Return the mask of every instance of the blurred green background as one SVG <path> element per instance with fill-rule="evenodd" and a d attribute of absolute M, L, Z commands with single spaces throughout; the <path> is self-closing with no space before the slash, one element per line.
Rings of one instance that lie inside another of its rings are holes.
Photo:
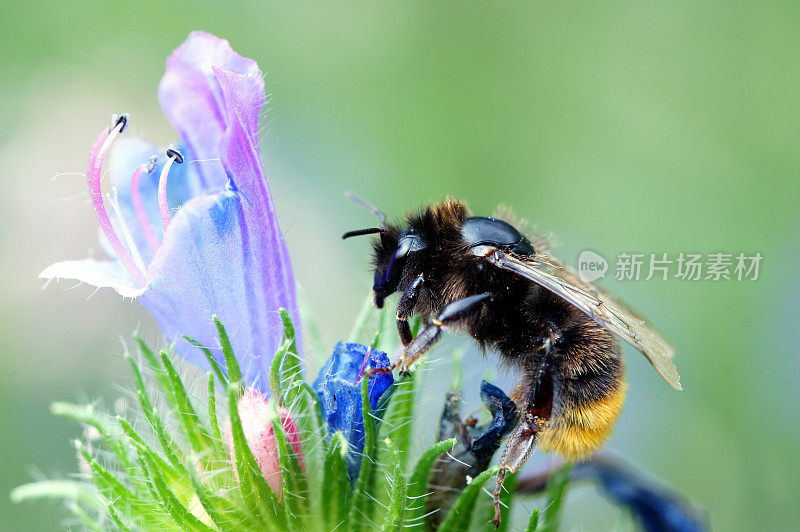
<path fill-rule="evenodd" d="M 673 392 L 634 350 L 627 350 L 630 395 L 610 446 L 706 509 L 715 530 L 783 530 L 796 525 L 800 437 L 798 363 L 800 186 L 800 62 L 800 5 L 794 2 L 619 3 L 555 2 L 445 5 L 431 2 L 307 4 L 193 2 L 79 3 L 3 3 L 0 25 L 0 172 L 2 176 L 0 252 L 0 514 L 7 529 L 52 530 L 62 526 L 64 513 L 56 504 L 11 505 L 7 492 L 32 478 L 73 474 L 76 461 L 67 440 L 81 435 L 73 424 L 49 415 L 50 401 L 101 398 L 110 409 L 128 379 L 120 341 L 139 325 L 154 339 L 158 331 L 143 309 L 109 291 L 64 283 L 44 289 L 36 274 L 54 260 L 82 257 L 98 243 L 82 175 L 89 145 L 114 112 L 132 113 L 132 133 L 166 145 L 174 136 L 158 108 L 156 90 L 167 56 L 194 29 L 205 29 L 230 40 L 236 50 L 259 61 L 272 95 L 269 129 L 263 139 L 267 170 L 297 272 L 330 345 L 345 334 L 370 284 L 366 240 L 341 243 L 339 234 L 374 221 L 341 197 L 345 189 L 355 190 L 391 214 L 449 194 L 468 200 L 476 213 L 488 214 L 503 202 L 561 243 L 555 252 L 573 265 L 580 250 L 591 248 L 613 261 L 618 253 L 761 253 L 764 257 L 759 281 L 605 281 L 605 285 L 644 310 L 675 345 L 685 392 Z M 622 522 L 620 515 L 589 490 L 575 490 L 567 499 L 569 527 L 603 531 Z"/>

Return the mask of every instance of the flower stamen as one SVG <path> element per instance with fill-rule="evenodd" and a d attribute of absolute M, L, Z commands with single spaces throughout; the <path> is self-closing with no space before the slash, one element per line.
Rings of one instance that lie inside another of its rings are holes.
<path fill-rule="evenodd" d="M 107 240 L 120 262 L 130 274 L 137 287 L 142 288 L 146 283 L 145 276 L 137 266 L 131 254 L 121 241 L 114 230 L 104 205 L 100 182 L 103 163 L 108 152 L 114 141 L 125 128 L 129 117 L 123 113 L 116 121 L 111 130 L 105 128 L 91 148 L 87 174 L 87 181 L 91 200 L 97 218 Z"/>
<path fill-rule="evenodd" d="M 146 271 L 146 267 L 127 223 L 122 213 L 119 203 L 118 196 L 118 192 L 116 187 L 112 187 L 112 193 L 106 195 L 106 201 L 110 204 L 115 217 L 119 231 L 121 234 L 127 247 L 131 254 L 137 267 L 142 271 Z"/>
<path fill-rule="evenodd" d="M 142 203 L 139 187 L 140 176 L 144 172 L 151 174 L 155 168 L 156 159 L 155 156 L 147 163 L 143 164 L 136 168 L 131 179 L 131 198 L 134 210 L 144 234 L 146 240 L 152 252 L 155 254 L 160 244 L 159 240 L 149 219 Z"/>
<path fill-rule="evenodd" d="M 183 156 L 175 147 L 169 147 L 166 152 L 168 159 L 161 172 L 159 179 L 158 193 L 159 207 L 162 221 L 162 225 L 165 233 L 171 221 L 171 216 L 167 200 L 167 193 L 166 189 L 168 173 L 173 163 L 181 164 L 184 160 Z"/>

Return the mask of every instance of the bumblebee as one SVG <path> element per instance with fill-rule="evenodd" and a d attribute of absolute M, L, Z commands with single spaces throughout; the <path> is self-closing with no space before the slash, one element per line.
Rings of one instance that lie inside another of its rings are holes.
<path fill-rule="evenodd" d="M 347 232 L 342 238 L 371 234 L 379 236 L 373 243 L 374 303 L 380 309 L 388 296 L 398 291 L 401 295 L 397 307 L 397 329 L 404 348 L 396 365 L 402 373 L 440 338 L 443 329 L 463 330 L 471 335 L 482 348 L 497 351 L 503 364 L 519 374 L 520 379 L 512 394 L 519 410 L 520 421 L 508 438 L 502 456 L 494 494 L 495 524 L 499 523 L 499 494 L 506 474 L 520 470 L 536 444 L 544 451 L 554 452 L 569 460 L 582 460 L 608 439 L 625 397 L 624 365 L 617 336 L 629 342 L 644 354 L 659 374 L 675 389 L 681 390 L 679 376 L 672 361 L 673 349 L 633 311 L 601 288 L 582 282 L 575 272 L 548 252 L 542 240 L 528 238 L 508 222 L 497 218 L 472 216 L 465 202 L 450 198 L 407 215 L 403 225 L 388 224 L 385 215 L 362 199 L 350 197 L 378 216 L 381 226 Z M 418 313 L 427 323 L 413 339 L 408 319 Z"/>

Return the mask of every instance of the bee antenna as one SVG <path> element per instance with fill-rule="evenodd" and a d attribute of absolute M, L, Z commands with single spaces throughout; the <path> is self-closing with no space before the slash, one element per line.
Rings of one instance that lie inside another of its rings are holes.
<path fill-rule="evenodd" d="M 387 216 L 376 207 L 365 200 L 349 191 L 345 191 L 345 197 L 356 203 L 377 216 L 380 221 L 380 225 L 382 229 L 385 228 Z M 367 233 L 360 233 L 363 234 L 369 234 Z"/>
<path fill-rule="evenodd" d="M 357 230 L 350 231 L 342 235 L 342 239 L 346 239 L 351 237 L 371 234 L 382 233 L 386 230 L 382 227 L 376 227 L 374 228 L 368 228 Z"/>

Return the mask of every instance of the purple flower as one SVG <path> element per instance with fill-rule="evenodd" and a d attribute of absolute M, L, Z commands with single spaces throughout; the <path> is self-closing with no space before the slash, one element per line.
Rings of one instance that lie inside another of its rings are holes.
<path fill-rule="evenodd" d="M 390 363 L 388 355 L 384 352 L 374 351 L 368 347 L 357 343 L 345 343 L 340 341 L 334 348 L 333 353 L 321 369 L 312 386 L 319 396 L 322 413 L 327 425 L 328 433 L 341 432 L 351 445 L 348 461 L 348 472 L 352 480 L 356 477 L 360 468 L 361 458 L 364 448 L 364 431 L 361 392 L 361 379 L 366 369 L 387 368 Z M 377 410 L 379 398 L 390 388 L 394 381 L 392 372 L 372 374 L 369 378 L 368 390 L 370 405 L 373 411 Z"/>
<path fill-rule="evenodd" d="M 484 380 L 481 384 L 481 400 L 493 417 L 479 426 L 477 418 L 471 417 L 463 421 L 460 412 L 461 391 L 451 391 L 446 394 L 444 407 L 441 416 L 437 440 L 442 441 L 449 438 L 456 438 L 457 442 L 451 451 L 439 456 L 434 464 L 428 484 L 430 494 L 427 504 L 429 514 L 427 521 L 434 529 L 440 524 L 466 485 L 468 476 L 474 478 L 487 469 L 502 440 L 518 424 L 518 415 L 515 403 L 498 387 L 491 384 Z"/>
<path fill-rule="evenodd" d="M 601 452 L 584 461 L 572 465 L 569 478 L 570 482 L 589 481 L 594 483 L 614 502 L 628 509 L 641 528 L 648 532 L 704 532 L 709 530 L 708 521 L 704 511 L 695 506 L 681 495 L 655 481 L 648 479 L 643 474 L 612 454 Z M 518 494 L 537 494 L 546 490 L 554 474 L 562 468 L 560 464 L 544 471 L 518 480 L 516 489 Z"/>
<path fill-rule="evenodd" d="M 220 361 L 219 342 L 211 315 L 216 315 L 226 327 L 248 384 L 267 394 L 269 361 L 280 345 L 282 330 L 278 308 L 285 307 L 297 324 L 299 318 L 292 269 L 262 165 L 258 140 L 258 115 L 265 100 L 264 81 L 256 63 L 235 53 L 226 41 L 204 32 L 195 32 L 169 57 L 158 95 L 165 114 L 181 136 L 181 146 L 159 156 L 154 146 L 137 139 L 121 139 L 110 155 L 110 176 L 114 193 L 104 198 L 99 186 L 105 157 L 128 120 L 123 116 L 110 130 L 104 130 L 91 149 L 87 177 L 92 203 L 102 230 L 101 242 L 112 260 L 87 259 L 59 262 L 42 271 L 40 278 L 75 279 L 99 287 L 111 287 L 123 296 L 139 299 L 157 320 L 168 340 L 176 343 L 176 352 L 194 363 L 205 364 L 204 354 L 181 338 L 184 334 L 211 348 Z"/>
<path fill-rule="evenodd" d="M 589 461 L 577 464 L 572 469 L 571 480 L 591 479 L 596 481 L 610 498 L 629 509 L 634 517 L 641 525 L 643 529 L 649 532 L 667 531 L 682 532 L 703 532 L 709 529 L 706 519 L 702 512 L 677 493 L 647 480 L 640 474 L 616 460 L 606 456 L 597 456 Z"/>

